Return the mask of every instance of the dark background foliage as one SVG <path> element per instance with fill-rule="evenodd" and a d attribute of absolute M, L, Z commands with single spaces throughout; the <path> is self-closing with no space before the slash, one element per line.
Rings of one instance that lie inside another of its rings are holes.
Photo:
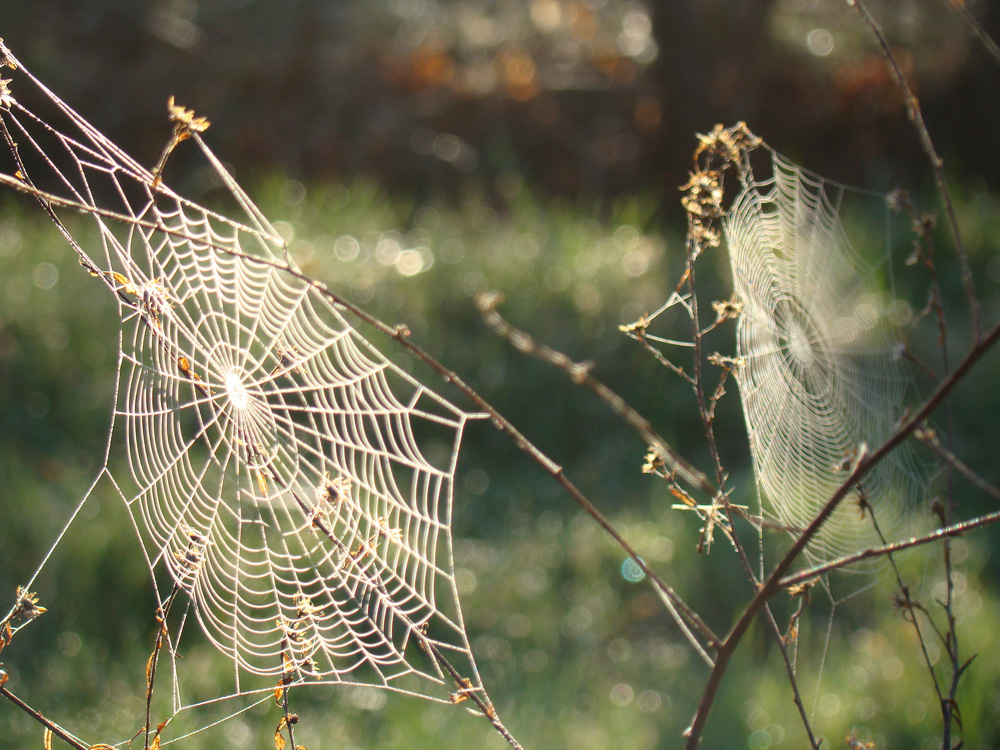
<path fill-rule="evenodd" d="M 101 112 L 105 130 L 131 153 L 155 161 L 164 126 L 163 106 L 168 96 L 207 114 L 227 136 L 227 158 L 241 167 L 279 168 L 301 178 L 346 180 L 361 173 L 417 195 L 455 194 L 470 176 L 487 183 L 511 169 L 543 193 L 578 197 L 653 190 L 666 197 L 684 180 L 692 133 L 742 119 L 784 153 L 807 156 L 812 169 L 842 181 L 885 186 L 910 183 L 925 171 L 888 70 L 852 13 L 836 0 L 709 0 L 647 3 L 598 0 L 527 0 L 523 2 L 396 0 L 324 2 L 320 0 L 38 0 L 32 3 L 5 3 L 2 33 L 30 65 L 75 106 Z M 944 1 L 875 4 L 918 97 L 950 167 L 995 185 L 999 157 L 996 90 L 1000 76 Z M 991 3 L 971 6 L 988 31 L 999 21 Z"/>

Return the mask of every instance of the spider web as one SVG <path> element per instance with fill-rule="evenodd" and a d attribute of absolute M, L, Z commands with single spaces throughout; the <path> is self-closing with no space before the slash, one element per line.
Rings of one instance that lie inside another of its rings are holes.
<path fill-rule="evenodd" d="M 167 634 L 175 713 L 187 707 L 180 693 L 181 639 L 191 618 L 233 665 L 235 695 L 243 695 L 247 675 L 281 676 L 295 682 L 367 684 L 447 702 L 449 690 L 483 691 L 464 627 L 455 584 L 450 527 L 454 472 L 463 429 L 470 416 L 432 392 L 389 360 L 348 321 L 331 295 L 292 266 L 280 237 L 195 132 L 190 113 L 174 108 L 176 141 L 192 138 L 238 205 L 239 222 L 184 199 L 108 140 L 28 72 L 3 48 L 16 80 L 0 83 L 0 116 L 15 168 L 2 182 L 34 194 L 78 254 L 82 265 L 115 292 L 121 317 L 117 388 L 108 452 L 120 448 L 127 456 L 126 472 L 103 467 L 129 509 L 164 612 L 174 611 Z M 71 231 L 59 215 L 65 209 L 82 211 L 96 222 L 97 239 Z M 36 115 L 21 102 L 33 96 L 49 116 Z M 179 593 L 186 601 L 179 616 L 173 602 Z"/>
<path fill-rule="evenodd" d="M 902 346 L 886 287 L 891 284 L 888 248 L 873 262 L 857 251 L 847 236 L 839 214 L 846 189 L 810 174 L 771 151 L 769 177 L 757 180 L 747 163 L 741 174 L 742 189 L 723 219 L 737 300 L 743 305 L 737 324 L 737 375 L 761 505 L 782 524 L 800 530 L 812 520 L 840 486 L 863 452 L 887 440 L 902 413 L 904 395 L 911 382 L 901 360 Z M 892 452 L 867 475 L 855 491 L 854 502 L 842 502 L 805 551 L 817 562 L 825 562 L 898 538 L 908 526 L 909 509 L 926 493 L 926 483 L 910 452 L 905 447 Z M 881 210 L 888 211 L 883 196 Z"/>

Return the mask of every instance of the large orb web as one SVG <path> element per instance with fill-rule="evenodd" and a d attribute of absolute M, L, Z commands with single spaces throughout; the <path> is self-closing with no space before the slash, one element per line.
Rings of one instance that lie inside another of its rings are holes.
<path fill-rule="evenodd" d="M 134 160 L 43 85 L 0 44 L 13 79 L 0 86 L 0 113 L 14 165 L 5 183 L 35 194 L 92 277 L 115 295 L 121 319 L 114 415 L 102 469 L 119 492 L 136 527 L 162 616 L 155 682 L 171 673 L 174 714 L 239 698 L 237 712 L 269 699 L 280 675 L 283 681 L 373 685 L 455 704 L 470 696 L 481 709 L 489 706 L 464 627 L 455 579 L 451 535 L 453 485 L 459 446 L 469 415 L 430 391 L 362 334 L 385 326 L 347 307 L 297 270 L 280 235 L 199 136 L 207 123 L 179 106 L 168 106 L 175 133 L 153 173 Z M 213 201 L 225 214 L 204 208 L 172 191 L 164 165 L 175 147 L 199 150 L 213 177 Z M 229 658 L 235 692 L 198 655 L 207 652 L 195 621 L 212 644 Z M 94 232 L 76 220 L 81 213 Z"/>
<path fill-rule="evenodd" d="M 743 177 L 743 188 L 723 220 L 737 297 L 743 306 L 737 328 L 738 381 L 762 509 L 793 530 L 806 527 L 848 475 L 845 470 L 864 445 L 874 449 L 888 437 L 901 415 L 904 395 L 911 381 L 899 358 L 899 335 L 890 317 L 890 295 L 885 286 L 887 252 L 875 252 L 876 260 L 865 259 L 849 241 L 838 213 L 845 189 L 815 177 L 776 154 L 772 154 L 770 176 L 758 182 L 748 168 Z M 926 494 L 925 480 L 907 449 L 894 451 L 864 478 L 861 488 L 886 539 L 898 538 L 908 526 L 909 509 Z M 862 512 L 857 492 L 840 505 L 806 550 L 815 561 L 824 562 L 882 543 L 869 515 Z"/>
<path fill-rule="evenodd" d="M 206 636 L 244 672 L 275 676 L 293 668 L 297 679 L 369 683 L 423 693 L 418 675 L 452 687 L 428 652 L 432 644 L 462 671 L 478 683 L 461 618 L 454 582 L 450 534 L 453 472 L 466 415 L 423 387 L 368 342 L 313 285 L 265 260 L 223 253 L 240 250 L 241 231 L 190 205 L 163 206 L 161 200 L 152 224 L 132 246 L 148 255 L 123 273 L 135 309 L 123 306 L 122 368 L 115 433 L 126 442 L 131 477 L 118 479 L 152 565 L 164 565 L 177 585 L 189 594 Z M 429 695 L 446 698 L 440 686 Z"/>

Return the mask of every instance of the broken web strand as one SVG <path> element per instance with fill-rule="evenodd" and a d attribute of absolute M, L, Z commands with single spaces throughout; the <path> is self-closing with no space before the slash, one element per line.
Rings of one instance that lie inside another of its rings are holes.
<path fill-rule="evenodd" d="M 478 695 L 482 688 L 464 631 L 454 583 L 450 543 L 451 487 L 462 423 L 468 418 L 392 366 L 310 286 L 288 278 L 283 288 L 269 250 L 278 235 L 223 169 L 219 172 L 258 229 L 248 228 L 179 198 L 161 184 L 151 191 L 152 178 L 39 83 L 39 87 L 84 135 L 87 146 L 40 122 L 74 161 L 78 176 L 71 181 L 30 135 L 28 139 L 72 198 L 98 222 L 105 256 L 101 279 L 118 294 L 128 337 L 122 337 L 119 421 L 124 424 L 135 489 L 114 483 L 131 509 L 151 570 L 163 563 L 196 604 L 195 611 L 210 638 L 233 658 L 237 680 L 241 669 L 266 675 L 282 672 L 280 656 L 288 652 L 289 628 L 307 627 L 304 641 L 342 628 L 329 642 L 297 651 L 298 675 L 321 651 L 331 664 L 315 681 L 341 682 L 360 664 L 376 673 L 382 686 L 414 693 L 391 682 L 401 675 L 416 674 L 404 653 L 412 640 L 432 657 L 433 672 L 422 677 L 458 687 L 451 700 L 471 698 L 499 726 L 493 707 Z M 327 542 L 304 538 L 325 528 L 319 517 L 303 520 L 326 468 L 346 477 L 360 501 L 339 530 L 327 529 Z M 230 580 L 264 581 L 270 590 L 287 589 L 281 602 L 244 601 L 253 616 L 232 616 L 232 640 L 213 636 L 212 600 L 227 603 L 219 611 L 236 612 L 238 597 L 212 587 L 214 569 L 223 569 L 228 567 Z M 315 382 L 338 375 L 355 389 L 344 403 L 310 403 L 323 389 L 273 385 L 286 374 L 276 367 L 263 376 L 261 364 L 284 361 L 299 343 L 306 352 L 294 369 L 312 369 Z M 325 330 L 298 329 L 293 344 L 260 334 L 267 306 L 328 315 Z M 422 462 L 410 422 L 423 420 L 446 428 L 455 435 L 449 463 L 443 470 Z M 316 414 L 349 413 L 353 406 L 355 424 L 336 423 L 348 436 L 334 446 L 325 444 Z M 124 207 L 121 211 L 100 209 L 91 189 L 89 169 L 112 183 Z M 222 345 L 238 349 L 245 334 L 259 349 L 239 366 L 258 375 L 247 382 L 234 374 L 235 359 L 217 356 Z M 313 565 L 332 566 L 337 588 L 326 589 L 291 563 L 305 555 Z M 286 409 L 279 420 L 265 408 L 255 413 L 252 388 L 269 388 Z M 229 510 L 234 527 L 221 532 L 214 523 L 223 491 L 232 489 L 241 501 Z M 446 579 L 457 615 L 443 618 L 433 593 L 435 578 Z M 342 642 L 353 643 L 355 659 L 346 670 L 332 667 Z M 134 211 L 122 182 L 129 179 L 142 185 L 146 195 Z M 254 238 L 265 263 L 257 264 L 241 250 L 240 237 Z M 413 390 L 408 403 L 397 401 L 385 373 Z M 448 641 L 423 629 L 434 617 L 454 631 Z M 123 218 L 129 226 L 122 241 L 101 217 Z M 451 666 L 443 651 L 464 656 L 469 664 L 464 673 Z M 279 443 L 275 456 L 263 452 L 258 441 L 265 433 Z M 394 461 L 413 474 L 405 487 L 396 484 Z M 300 431 L 312 451 L 304 461 L 294 448 Z M 186 412 L 194 430 L 187 434 L 171 420 Z M 397 533 L 402 543 L 391 555 L 379 546 Z M 338 351 L 325 359 L 307 346 L 318 343 Z M 408 491 L 424 493 L 416 510 L 405 503 Z M 163 511 L 175 494 L 191 498 L 187 504 Z M 314 620 L 325 613 L 335 623 L 325 632 Z M 253 662 L 246 653 L 275 659 L 273 666 Z M 195 538 L 205 541 L 191 560 L 189 546 Z M 83 252 L 80 260 L 93 272 L 99 267 Z M 207 453 L 196 463 L 186 458 L 197 448 Z M 228 272 L 216 249 L 231 252 Z M 282 635 L 276 638 L 270 616 L 276 613 Z M 288 400 L 303 399 L 297 419 Z M 163 454 L 145 452 L 150 444 L 165 445 Z M 242 642 L 259 638 L 262 654 Z M 245 537 L 249 529 L 257 533 L 252 547 Z M 179 632 L 168 650 L 177 655 Z M 439 546 L 441 566 L 432 564 Z M 215 313 L 229 304 L 232 314 Z M 382 670 L 394 664 L 398 675 Z M 341 588 L 349 597 L 334 598 Z"/>

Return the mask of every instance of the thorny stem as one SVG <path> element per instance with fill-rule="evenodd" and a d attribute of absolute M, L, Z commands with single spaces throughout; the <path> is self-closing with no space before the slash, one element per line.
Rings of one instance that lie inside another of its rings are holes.
<path fill-rule="evenodd" d="M 955 248 L 968 305 L 974 337 L 978 341 L 982 334 L 978 300 L 967 254 L 958 224 L 950 190 L 944 175 L 943 163 L 934 146 L 922 115 L 918 98 L 914 94 L 880 26 L 871 14 L 863 0 L 844 0 L 855 8 L 874 37 L 882 55 L 904 97 L 908 117 L 915 127 L 923 149 L 930 161 L 936 184 L 944 205 Z"/>
<path fill-rule="evenodd" d="M 861 460 L 775 567 L 717 651 L 716 663 L 711 672 L 696 713 L 690 726 L 685 732 L 687 750 L 694 750 L 700 741 L 712 704 L 732 655 L 759 611 L 778 590 L 785 574 L 807 545 L 856 484 L 863 477 L 932 414 L 964 378 L 977 361 L 1000 340 L 1000 324 L 975 343 L 965 357 L 917 412 L 911 416 L 877 449 Z"/>

